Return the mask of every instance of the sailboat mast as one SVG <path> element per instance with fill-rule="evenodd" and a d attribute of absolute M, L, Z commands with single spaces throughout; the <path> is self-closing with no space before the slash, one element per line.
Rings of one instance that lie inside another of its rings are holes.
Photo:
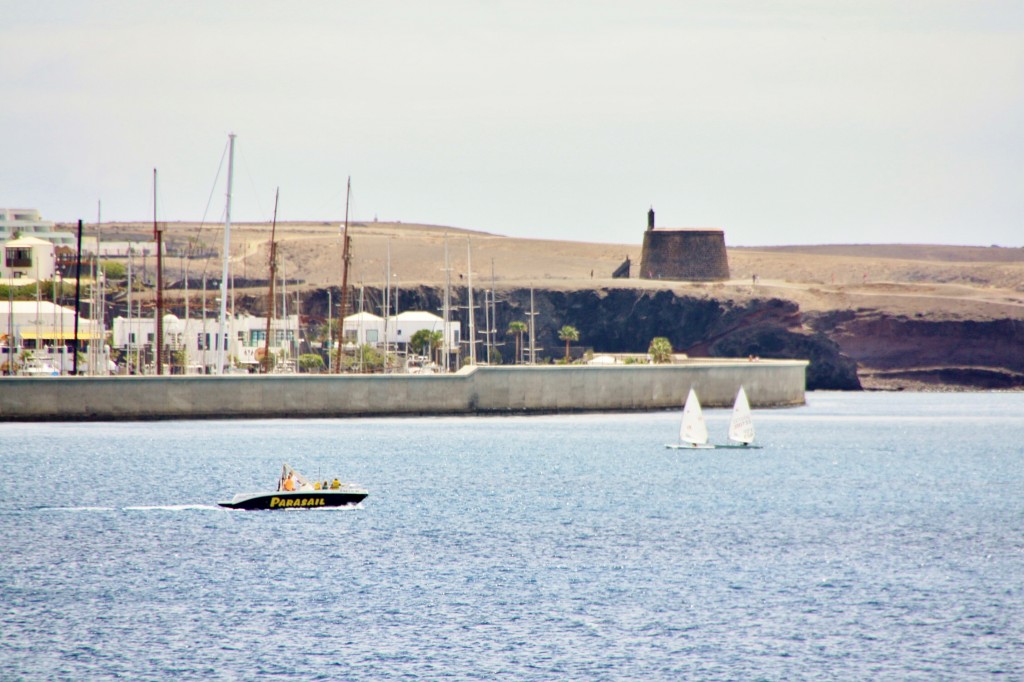
<path fill-rule="evenodd" d="M 157 169 L 153 170 L 153 220 L 154 236 L 156 244 L 156 264 L 157 276 L 156 299 L 156 312 L 155 363 L 157 375 L 162 375 L 163 371 L 162 353 L 164 336 L 163 331 L 163 279 L 162 256 L 162 231 L 158 228 L 157 217 Z"/>
<path fill-rule="evenodd" d="M 105 361 L 101 372 L 100 368 L 105 341 L 104 306 L 104 283 L 105 279 L 102 275 L 102 270 L 100 266 L 100 260 L 102 236 L 101 207 L 101 200 L 97 200 L 97 227 L 94 286 L 96 293 L 96 304 L 94 316 L 94 331 L 98 324 L 98 343 L 95 339 L 90 344 L 90 350 L 95 346 L 94 361 L 90 363 L 90 374 L 109 374 Z"/>
<path fill-rule="evenodd" d="M 133 332 L 132 319 L 132 289 L 133 285 L 132 276 L 132 249 L 130 241 L 128 246 L 127 261 L 127 315 L 128 337 L 127 342 L 128 374 L 134 374 L 132 367 L 132 336 Z M 63 375 L 64 369 L 64 360 L 62 357 L 61 362 L 61 372 Z M 61 319 L 63 324 L 63 309 L 61 312 Z M 64 343 L 62 333 L 62 346 Z"/>
<path fill-rule="evenodd" d="M 347 180 L 345 214 L 344 220 L 342 254 L 342 283 L 339 322 L 338 346 L 336 354 L 335 373 L 341 373 L 341 350 L 344 339 L 344 320 L 347 314 L 348 284 L 348 270 L 350 258 L 350 242 L 348 233 L 349 221 L 349 204 L 351 189 L 351 179 L 350 176 Z"/>
<path fill-rule="evenodd" d="M 267 322 L 264 346 L 263 373 L 267 373 L 270 368 L 269 342 L 271 331 L 271 324 L 275 314 L 274 287 L 276 275 L 276 243 L 275 239 L 279 192 L 279 187 L 275 192 L 275 201 L 272 226 L 272 231 L 269 252 L 269 270 L 270 268 L 267 313 Z"/>
<path fill-rule="evenodd" d="M 236 134 L 231 133 L 229 137 L 229 159 L 227 184 L 223 252 L 222 257 L 222 274 L 220 286 L 220 310 L 217 341 L 215 345 L 217 349 L 217 361 L 216 374 L 224 374 L 224 359 L 226 348 L 226 326 L 228 283 L 228 278 L 230 239 L 231 213 L 234 147 Z"/>
<path fill-rule="evenodd" d="M 476 366 L 476 347 L 475 314 L 473 298 L 472 276 L 471 253 L 471 242 L 467 237 L 467 277 L 468 299 L 468 335 L 470 347 L 470 366 Z"/>
<path fill-rule="evenodd" d="M 534 291 L 533 287 L 531 285 L 530 294 L 529 332 L 529 364 L 532 365 L 536 364 L 535 337 L 535 317 L 537 313 L 535 312 Z"/>
<path fill-rule="evenodd" d="M 443 323 L 444 337 L 442 343 L 442 347 L 444 351 L 443 365 L 445 373 L 450 372 L 450 355 L 451 351 L 450 342 L 451 338 L 450 315 L 450 309 L 451 305 L 450 298 L 451 276 L 451 269 L 449 259 L 448 242 L 446 233 L 444 241 L 445 271 L 445 284 L 443 306 Z"/>
<path fill-rule="evenodd" d="M 385 352 L 385 373 L 389 373 L 390 344 L 391 330 L 390 309 L 391 311 L 390 302 L 391 258 L 391 241 L 389 237 L 387 241 L 386 262 L 384 276 L 383 299 L 384 334 L 385 338 L 385 342 L 384 346 Z"/>

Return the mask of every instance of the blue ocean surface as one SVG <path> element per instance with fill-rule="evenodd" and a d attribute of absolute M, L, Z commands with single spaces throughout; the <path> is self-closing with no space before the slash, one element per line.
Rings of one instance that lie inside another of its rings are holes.
<path fill-rule="evenodd" d="M 678 412 L 511 417 L 48 424 L 0 424 L 0 526 L 4 546 L 0 568 L 0 678 L 16 680 L 411 680 L 702 680 L 881 679 L 908 680 L 1024 679 L 1024 394 L 810 393 L 806 407 L 753 412 L 761 450 L 668 451 L 678 432 Z M 353 510 L 225 511 L 215 502 L 273 486 L 283 461 L 312 478 L 339 478 L 367 486 L 371 495 Z M 724 441 L 728 410 L 705 410 L 713 440 Z"/>

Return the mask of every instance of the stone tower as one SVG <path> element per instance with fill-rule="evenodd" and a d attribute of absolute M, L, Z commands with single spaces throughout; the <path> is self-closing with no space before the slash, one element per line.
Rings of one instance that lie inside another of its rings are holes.
<path fill-rule="evenodd" d="M 648 213 L 648 225 L 644 236 L 639 278 L 687 281 L 721 281 L 730 278 L 723 230 L 711 228 L 655 228 L 653 207 Z"/>

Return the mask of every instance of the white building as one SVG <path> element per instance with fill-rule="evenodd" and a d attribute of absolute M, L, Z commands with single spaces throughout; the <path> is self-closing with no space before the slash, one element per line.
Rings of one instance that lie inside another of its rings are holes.
<path fill-rule="evenodd" d="M 55 231 L 55 223 L 51 221 L 46 221 L 42 219 L 38 210 L 34 209 L 20 209 L 0 208 L 0 241 L 6 241 L 13 238 L 15 234 L 43 239 L 54 244 L 74 247 L 76 243 L 76 235 L 66 231 Z"/>
<path fill-rule="evenodd" d="M 54 244 L 46 240 L 30 236 L 26 236 L 4 242 L 2 246 L 3 256 L 0 260 L 0 279 L 7 280 L 22 280 L 17 282 L 3 282 L 9 284 L 19 284 L 52 280 L 54 276 L 56 266 L 55 249 Z"/>
<path fill-rule="evenodd" d="M 406 311 L 394 316 L 389 316 L 387 320 L 387 337 L 388 343 L 398 346 L 404 350 L 420 353 L 422 349 L 409 349 L 408 345 L 413 337 L 418 331 L 425 330 L 432 332 L 441 332 L 443 339 L 444 325 L 443 318 L 430 312 L 418 311 Z M 453 353 L 459 348 L 461 333 L 460 323 L 455 321 L 448 321 L 448 337 L 446 346 Z"/>
<path fill-rule="evenodd" d="M 348 316 L 344 319 L 342 327 L 342 337 L 345 344 L 359 346 L 365 345 L 376 346 L 383 344 L 385 337 L 385 321 L 382 317 L 366 312 L 363 312 Z"/>
<path fill-rule="evenodd" d="M 71 373 L 74 365 L 75 313 L 73 309 L 58 306 L 48 301 L 0 301 L 0 365 L 6 365 L 9 355 L 14 355 L 16 365 L 48 364 L 64 375 Z M 96 321 L 80 317 L 78 332 L 79 347 L 82 357 L 79 366 L 80 373 L 89 372 L 89 359 L 96 361 L 96 367 L 110 369 L 109 348 L 102 343 L 102 328 Z M 99 358 L 93 351 L 99 351 Z"/>
<path fill-rule="evenodd" d="M 402 313 L 385 318 L 365 312 L 348 316 L 343 320 L 342 333 L 345 344 L 364 345 L 382 347 L 386 344 L 401 351 L 410 351 L 418 354 L 421 349 L 409 349 L 408 345 L 414 335 L 419 331 L 444 332 L 444 319 L 429 312 L 415 311 L 407 311 Z M 459 321 L 448 321 L 448 352 L 458 352 L 461 335 L 461 327 Z"/>
<path fill-rule="evenodd" d="M 172 314 L 165 314 L 163 323 L 164 353 L 183 354 L 189 373 L 215 373 L 220 349 L 225 348 L 224 362 L 229 366 L 242 368 L 256 372 L 262 355 L 267 328 L 267 318 L 242 315 L 226 318 L 226 337 L 222 344 L 219 335 L 219 320 L 215 318 L 191 318 L 184 320 Z M 141 371 L 152 372 L 153 368 L 156 331 L 156 321 L 152 315 L 144 317 L 118 317 L 113 320 L 113 346 L 132 359 L 130 367 L 144 367 Z M 285 318 L 272 320 L 270 350 L 275 356 L 293 360 L 299 352 L 299 315 L 292 315 Z M 164 361 L 167 373 L 171 372 L 169 359 L 165 356 Z"/>

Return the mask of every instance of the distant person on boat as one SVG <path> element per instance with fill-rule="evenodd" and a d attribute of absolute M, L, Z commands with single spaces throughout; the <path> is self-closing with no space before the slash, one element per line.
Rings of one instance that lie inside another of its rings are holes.
<path fill-rule="evenodd" d="M 336 478 L 334 478 L 330 486 L 331 489 L 334 490 L 340 489 L 341 485 L 340 481 Z"/>
<path fill-rule="evenodd" d="M 290 492 L 295 490 L 295 482 L 292 474 L 290 472 L 288 476 L 283 483 L 283 489 Z"/>

